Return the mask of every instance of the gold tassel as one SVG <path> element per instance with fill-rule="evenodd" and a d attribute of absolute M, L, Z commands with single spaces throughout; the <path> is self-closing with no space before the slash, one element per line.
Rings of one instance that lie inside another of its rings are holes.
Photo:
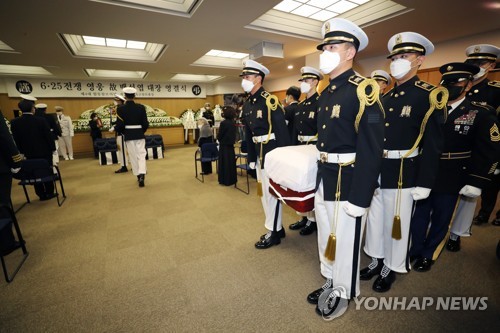
<path fill-rule="evenodd" d="M 392 238 L 396 240 L 400 240 L 402 238 L 401 231 L 401 220 L 399 215 L 395 215 L 394 218 L 392 232 Z"/>
<path fill-rule="evenodd" d="M 333 261 L 335 260 L 336 250 L 336 237 L 333 233 L 329 236 L 325 252 L 325 256 L 328 260 Z"/>
<path fill-rule="evenodd" d="M 259 181 L 257 183 L 257 195 L 258 197 L 262 197 L 263 195 L 262 183 L 263 182 Z"/>

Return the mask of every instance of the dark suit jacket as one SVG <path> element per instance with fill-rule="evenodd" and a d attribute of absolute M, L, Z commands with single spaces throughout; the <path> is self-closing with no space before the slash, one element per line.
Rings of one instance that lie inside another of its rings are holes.
<path fill-rule="evenodd" d="M 24 113 L 21 117 L 14 119 L 11 124 L 12 134 L 19 150 L 22 153 L 28 158 L 51 158 L 52 152 L 56 150 L 55 146 L 55 142 L 53 138 L 49 127 L 45 119 L 37 117 L 29 113 Z"/>
<path fill-rule="evenodd" d="M 21 165 L 21 157 L 18 149 L 15 144 L 11 134 L 4 119 L 4 115 L 0 112 L 0 170 L 0 174 L 11 174 L 11 168 L 19 168 Z"/>
<path fill-rule="evenodd" d="M 236 128 L 233 120 L 225 119 L 220 124 L 220 126 L 218 134 L 218 138 L 220 145 L 234 145 L 234 144 L 236 140 Z"/>

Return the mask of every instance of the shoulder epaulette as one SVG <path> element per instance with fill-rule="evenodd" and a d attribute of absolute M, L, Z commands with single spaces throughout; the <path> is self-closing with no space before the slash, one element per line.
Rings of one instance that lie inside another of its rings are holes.
<path fill-rule="evenodd" d="M 267 99 L 271 94 L 269 92 L 265 91 L 264 90 L 261 94 L 262 97 Z"/>
<path fill-rule="evenodd" d="M 352 75 L 348 80 L 349 82 L 355 85 L 359 85 L 361 82 L 365 80 L 365 77 L 364 77 L 357 75 Z"/>
<path fill-rule="evenodd" d="M 492 86 L 498 88 L 500 88 L 500 81 L 491 81 L 487 83 L 489 84 L 487 85 Z"/>
<path fill-rule="evenodd" d="M 416 81 L 415 83 L 415 87 L 416 86 L 427 91 L 430 91 L 436 88 L 437 87 L 433 85 L 424 81 Z"/>

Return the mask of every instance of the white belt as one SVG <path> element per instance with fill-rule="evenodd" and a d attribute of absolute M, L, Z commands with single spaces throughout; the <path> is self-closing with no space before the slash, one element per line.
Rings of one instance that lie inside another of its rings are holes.
<path fill-rule="evenodd" d="M 126 124 L 125 129 L 142 129 L 142 125 L 127 125 Z"/>
<path fill-rule="evenodd" d="M 400 159 L 407 154 L 410 150 L 383 150 L 383 158 L 392 159 Z M 415 149 L 409 156 L 405 156 L 408 158 L 417 156 L 419 154 L 418 149 Z"/>
<path fill-rule="evenodd" d="M 269 140 L 273 140 L 275 139 L 275 135 L 276 134 L 272 133 L 269 135 L 255 136 L 252 137 L 252 141 L 255 143 L 259 143 L 268 140 L 269 137 Z"/>
<path fill-rule="evenodd" d="M 319 152 L 318 156 L 318 160 L 322 163 L 338 163 L 336 164 L 351 162 L 355 161 L 356 153 L 347 153 L 339 154 L 333 153 Z"/>
<path fill-rule="evenodd" d="M 298 135 L 298 139 L 301 143 L 302 142 L 317 141 L 317 137 L 315 136 L 310 136 Z"/>

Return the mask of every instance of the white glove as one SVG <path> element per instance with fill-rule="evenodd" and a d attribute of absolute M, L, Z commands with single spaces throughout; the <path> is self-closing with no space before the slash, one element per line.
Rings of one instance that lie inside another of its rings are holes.
<path fill-rule="evenodd" d="M 343 206 L 343 208 L 347 215 L 348 215 L 355 218 L 364 215 L 366 212 L 366 208 L 360 207 L 352 204 L 348 202 L 346 202 Z"/>
<path fill-rule="evenodd" d="M 496 169 L 494 172 L 494 175 L 499 175 L 500 173 L 500 169 Z"/>
<path fill-rule="evenodd" d="M 256 165 L 256 163 L 254 162 L 250 162 L 249 164 L 249 168 L 253 170 L 255 169 Z"/>
<path fill-rule="evenodd" d="M 20 168 L 11 168 L 11 172 L 15 174 L 16 174 L 22 169 Z"/>
<path fill-rule="evenodd" d="M 379 195 L 380 191 L 380 188 L 376 188 L 374 192 L 373 196 L 375 196 Z"/>
<path fill-rule="evenodd" d="M 109 132 L 113 133 L 114 131 L 114 126 L 112 126 L 109 130 Z"/>
<path fill-rule="evenodd" d="M 458 193 L 467 197 L 474 198 L 479 197 L 481 194 L 481 189 L 470 185 L 465 185 Z"/>
<path fill-rule="evenodd" d="M 418 186 L 413 189 L 410 192 L 414 200 L 416 201 L 420 200 L 425 199 L 430 195 L 431 189 L 427 188 L 419 187 Z"/>

